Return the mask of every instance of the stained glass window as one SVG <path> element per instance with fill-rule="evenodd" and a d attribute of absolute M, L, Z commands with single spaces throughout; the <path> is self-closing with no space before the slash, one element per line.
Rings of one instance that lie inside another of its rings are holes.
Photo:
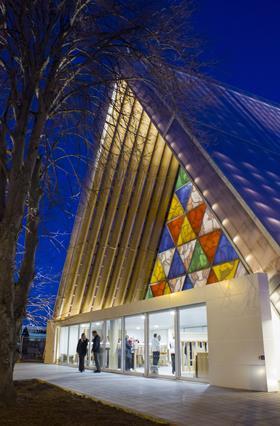
<path fill-rule="evenodd" d="M 158 252 L 145 298 L 150 298 L 203 286 L 245 275 L 247 271 L 233 245 L 225 234 L 213 212 L 207 205 L 198 189 L 184 169 L 180 166 L 172 199 L 160 240 Z"/>

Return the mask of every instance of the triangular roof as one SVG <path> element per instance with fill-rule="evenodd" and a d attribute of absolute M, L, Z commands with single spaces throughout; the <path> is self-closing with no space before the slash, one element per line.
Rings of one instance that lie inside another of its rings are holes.
<path fill-rule="evenodd" d="M 194 137 L 203 153 L 208 156 L 212 164 L 224 179 L 254 220 L 270 234 L 274 241 L 280 244 L 280 107 L 230 88 L 202 79 L 190 79 L 187 75 L 179 74 L 179 90 L 186 95 L 180 96 L 174 108 L 174 99 L 169 103 L 167 99 L 163 97 L 155 87 L 139 81 L 132 83 L 132 88 L 161 132 L 166 136 L 172 124 L 177 136 L 175 141 L 177 152 L 184 153 L 184 138 Z M 179 127 L 180 131 L 176 132 Z"/>

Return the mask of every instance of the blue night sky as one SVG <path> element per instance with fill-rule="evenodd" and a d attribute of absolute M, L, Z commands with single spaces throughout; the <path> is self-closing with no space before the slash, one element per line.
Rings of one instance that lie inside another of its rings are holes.
<path fill-rule="evenodd" d="M 280 1 L 274 0 L 197 0 L 196 12 L 194 16 L 194 31 L 204 43 L 202 60 L 209 64 L 207 68 L 209 75 L 215 79 L 227 84 L 275 102 L 280 103 L 279 83 L 280 67 L 280 28 L 279 24 L 280 10 Z M 64 177 L 64 186 L 61 190 L 60 205 L 44 207 L 43 212 L 42 230 L 47 234 L 52 231 L 58 230 L 64 234 L 60 239 L 63 243 L 64 248 L 50 243 L 47 236 L 41 237 L 40 244 L 37 254 L 37 267 L 45 273 L 56 276 L 55 283 L 46 287 L 45 291 L 49 294 L 55 294 L 57 290 L 59 279 L 63 266 L 73 224 L 78 199 L 76 197 L 68 206 L 70 213 L 65 213 L 65 202 L 79 190 L 69 177 Z"/>

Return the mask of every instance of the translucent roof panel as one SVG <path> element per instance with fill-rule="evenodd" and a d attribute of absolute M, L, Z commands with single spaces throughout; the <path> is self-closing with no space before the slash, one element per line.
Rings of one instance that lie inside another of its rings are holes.
<path fill-rule="evenodd" d="M 228 180 L 278 244 L 280 244 L 280 106 L 271 104 L 267 101 L 203 78 L 194 78 L 182 73 L 178 73 L 178 83 L 172 96 L 162 89 L 158 90 L 156 82 L 149 86 L 141 82 L 136 88 L 136 93 L 159 128 L 164 128 L 163 123 L 168 124 L 173 115 L 188 127 Z M 177 145 L 183 150 L 184 141 L 181 135 Z"/>

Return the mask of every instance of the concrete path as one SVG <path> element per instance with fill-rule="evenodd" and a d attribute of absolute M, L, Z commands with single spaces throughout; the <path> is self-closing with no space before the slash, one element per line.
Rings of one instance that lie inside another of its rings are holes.
<path fill-rule="evenodd" d="M 34 364 L 16 364 L 14 379 L 19 380 L 35 378 L 41 379 L 59 386 L 88 395 L 106 402 L 134 410 L 141 413 L 166 420 L 177 425 L 205 426 L 220 425 L 226 426 L 237 425 L 247 425 L 280 426 L 280 393 L 270 393 L 237 391 L 214 387 L 204 384 L 160 379 L 156 379 L 109 373 L 93 374 L 92 370 L 81 373 L 72 368 L 54 365 Z"/>

